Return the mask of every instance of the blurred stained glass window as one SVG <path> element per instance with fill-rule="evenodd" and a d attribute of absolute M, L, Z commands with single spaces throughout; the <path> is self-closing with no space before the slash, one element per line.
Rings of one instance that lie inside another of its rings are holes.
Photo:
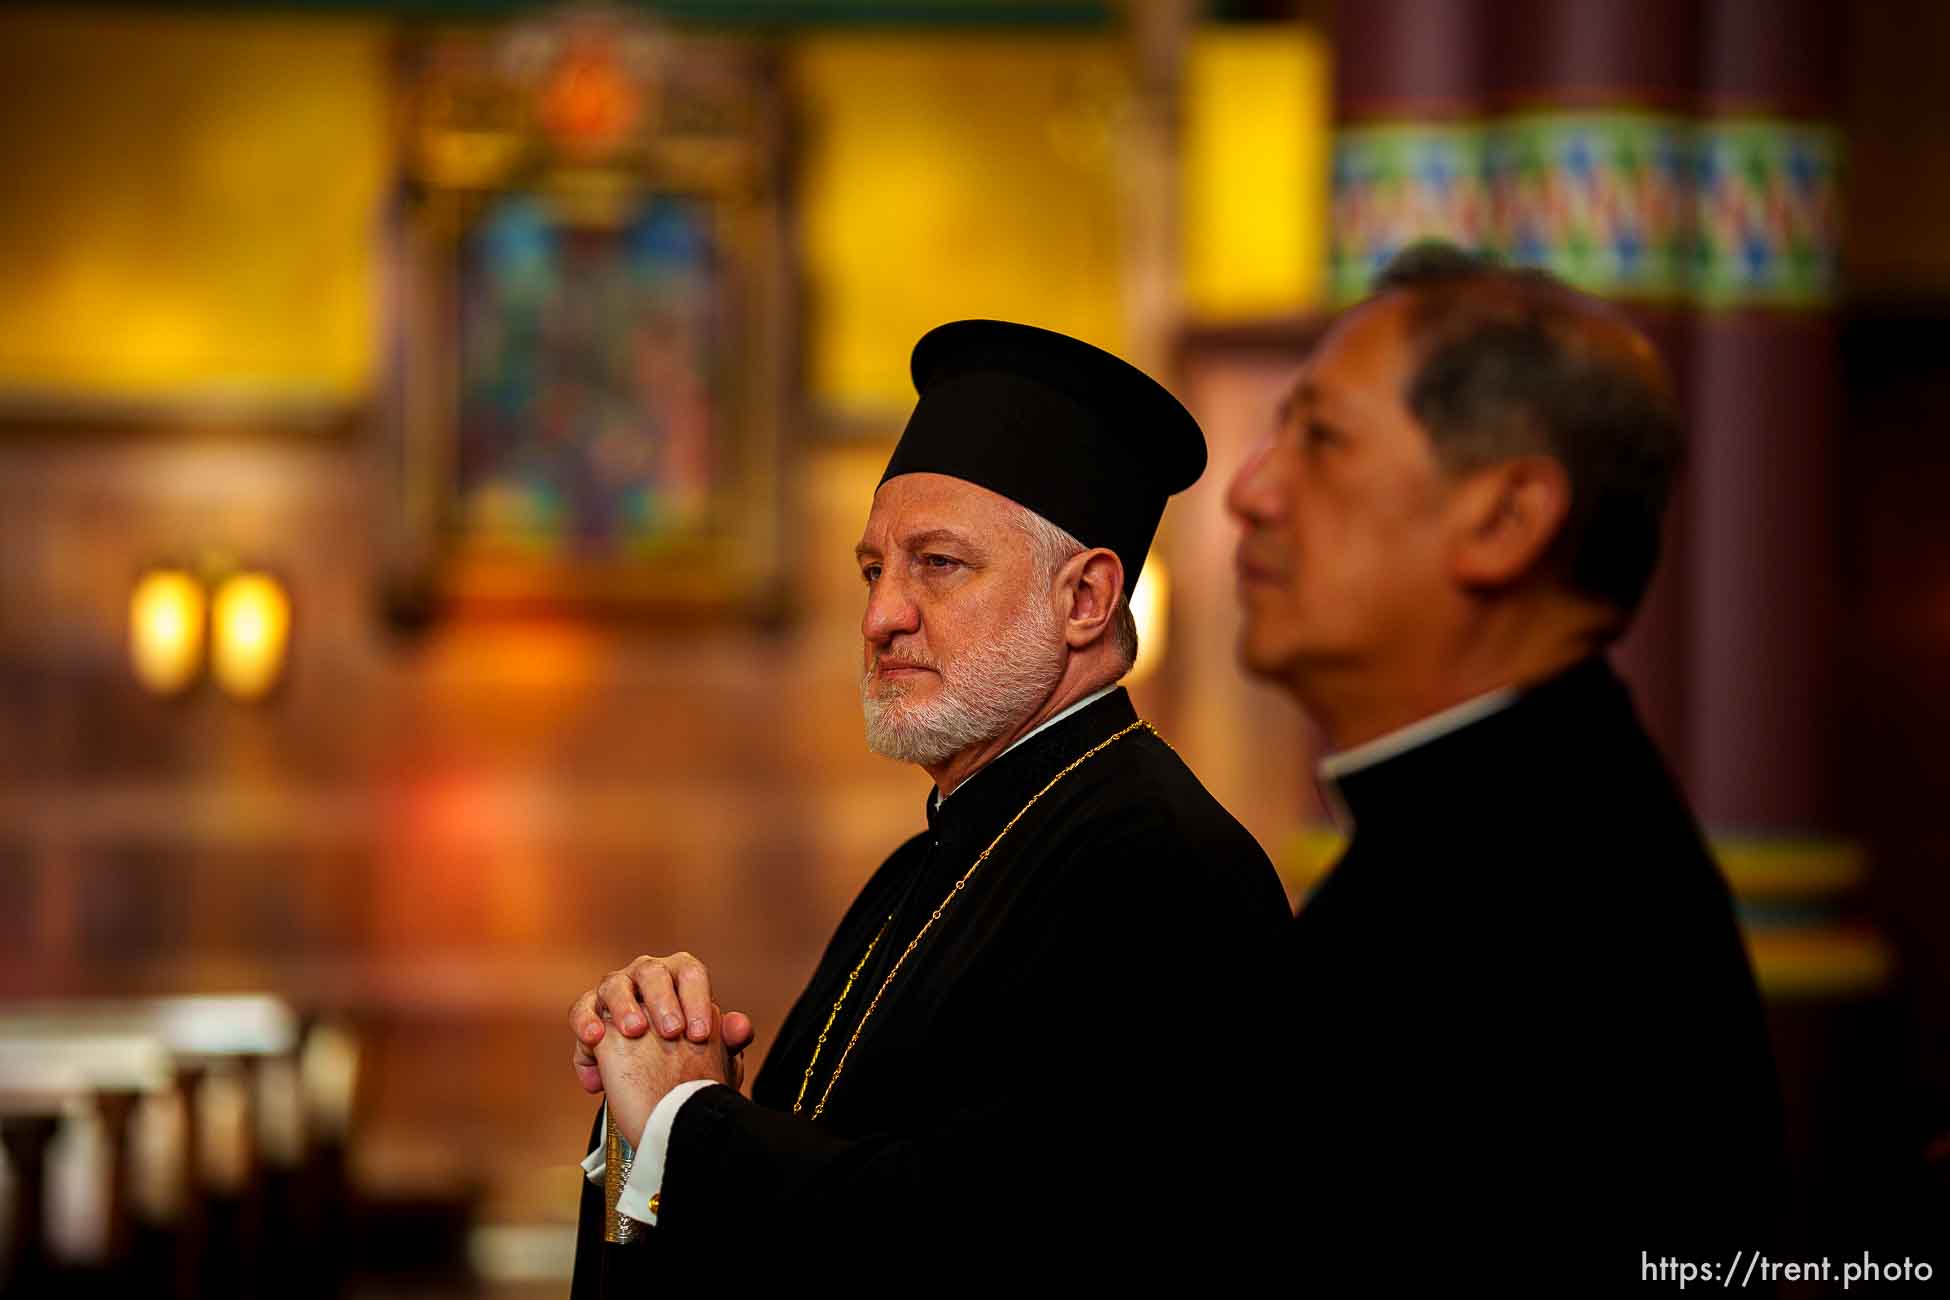
<path fill-rule="evenodd" d="M 708 203 L 671 194 L 645 195 L 624 222 L 582 227 L 562 221 L 535 195 L 513 192 L 500 197 L 469 234 L 462 252 L 460 306 L 461 411 L 457 465 L 461 525 L 476 545 L 533 555 L 614 559 L 651 555 L 704 525 L 714 478 L 713 452 L 723 295 Z"/>

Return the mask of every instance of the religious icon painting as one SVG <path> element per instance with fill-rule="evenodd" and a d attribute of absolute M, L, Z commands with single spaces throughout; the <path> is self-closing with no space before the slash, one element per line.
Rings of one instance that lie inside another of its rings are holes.
<path fill-rule="evenodd" d="M 392 224 L 395 316 L 390 451 L 395 511 L 388 594 L 402 609 L 550 610 L 773 614 L 784 589 L 781 502 L 791 298 L 783 213 L 780 116 L 768 50 L 749 40 L 674 33 L 628 11 L 568 8 L 522 25 L 422 34 L 407 51 L 401 193 Z"/>

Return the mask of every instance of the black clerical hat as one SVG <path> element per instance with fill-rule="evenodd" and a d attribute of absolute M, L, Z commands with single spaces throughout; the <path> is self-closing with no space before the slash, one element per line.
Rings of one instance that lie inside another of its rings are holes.
<path fill-rule="evenodd" d="M 964 320 L 941 325 L 923 336 L 914 349 L 910 368 L 920 398 L 881 480 L 922 471 L 961 478 L 1007 497 L 1056 524 L 1088 546 L 1112 549 L 1123 563 L 1126 594 L 1133 588 L 1169 496 L 1195 483 L 1206 466 L 1206 447 L 1201 430 L 1182 404 L 1158 382 L 1112 354 L 1060 333 L 998 320 Z"/>

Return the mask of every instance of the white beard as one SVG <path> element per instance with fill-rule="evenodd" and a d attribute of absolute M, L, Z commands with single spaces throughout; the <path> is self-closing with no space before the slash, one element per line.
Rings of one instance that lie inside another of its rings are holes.
<path fill-rule="evenodd" d="M 883 681 L 876 690 L 870 667 L 861 677 L 861 693 L 869 749 L 885 757 L 926 767 L 940 764 L 964 749 L 996 739 L 1016 727 L 1049 697 L 1063 674 L 1065 656 L 1060 623 L 1046 602 L 1032 596 L 999 636 L 976 645 L 949 668 L 904 648 L 899 657 L 937 671 L 941 680 L 930 699 L 909 703 L 903 685 Z"/>

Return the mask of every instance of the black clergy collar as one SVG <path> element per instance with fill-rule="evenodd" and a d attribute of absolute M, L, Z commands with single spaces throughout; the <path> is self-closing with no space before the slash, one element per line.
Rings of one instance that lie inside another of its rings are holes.
<path fill-rule="evenodd" d="M 1629 696 L 1602 653 L 1583 660 L 1544 681 L 1522 688 L 1511 704 L 1420 744 L 1326 782 L 1329 798 L 1344 807 L 1357 831 L 1424 825 L 1426 815 L 1459 807 L 1480 808 L 1482 799 L 1522 778 L 1520 772 L 1539 763 L 1578 762 L 1576 753 L 1545 752 L 1567 749 L 1565 723 L 1575 736 L 1577 718 L 1591 718 L 1593 711 L 1623 705 L 1629 715 Z"/>
<path fill-rule="evenodd" d="M 964 780 L 938 807 L 932 787 L 927 795 L 926 808 L 930 831 L 938 841 L 969 842 L 980 838 L 983 847 L 1054 775 L 1094 746 L 1138 719 L 1126 689 L 1121 687 L 1028 737 Z"/>

